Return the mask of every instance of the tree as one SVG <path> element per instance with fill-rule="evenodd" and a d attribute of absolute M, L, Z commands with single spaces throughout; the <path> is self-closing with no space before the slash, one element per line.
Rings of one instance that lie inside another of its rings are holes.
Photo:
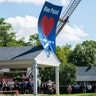
<path fill-rule="evenodd" d="M 20 38 L 22 39 L 16 40 L 16 46 L 27 46 L 29 44 L 25 42 L 25 38 L 24 37 Z"/>
<path fill-rule="evenodd" d="M 35 46 L 41 45 L 39 38 L 37 33 L 36 33 L 32 35 L 30 35 L 29 40 L 30 41 L 26 44 L 30 45 Z"/>
<path fill-rule="evenodd" d="M 55 81 L 55 68 L 53 67 L 44 67 L 46 68 L 43 67 L 41 68 L 40 69 L 40 73 L 41 79 L 43 82 L 47 82 L 49 80 Z"/>
<path fill-rule="evenodd" d="M 11 24 L 5 22 L 3 17 L 2 19 L 1 17 L 0 22 L 0 46 L 5 46 L 6 48 L 8 44 L 7 44 L 11 39 L 14 35 L 15 34 L 11 34 L 9 33 L 8 35 L 8 31 L 10 31 L 11 26 L 12 28 Z M 9 36 L 9 34 L 10 34 L 10 35 Z"/>
<path fill-rule="evenodd" d="M 12 31 L 12 25 L 4 21 L 6 20 L 4 18 L 0 18 L 0 47 L 4 47 L 15 46 L 22 46 L 27 45 L 24 40 L 24 38 L 22 38 L 18 40 L 16 40 L 16 36 L 15 32 Z"/>
<path fill-rule="evenodd" d="M 69 84 L 73 84 L 75 82 L 76 78 L 76 66 L 72 64 L 68 63 L 67 64 L 63 65 L 65 64 L 61 64 L 60 67 L 60 86 L 64 86 L 65 84 L 65 86 Z"/>
<path fill-rule="evenodd" d="M 70 55 L 73 51 L 72 49 L 71 51 L 71 45 L 66 44 L 66 45 L 62 47 L 58 46 L 57 47 L 57 56 L 59 59 L 61 63 L 60 66 L 60 86 L 63 86 L 69 84 L 67 83 L 73 84 L 74 83 L 76 78 L 75 79 L 76 68 L 74 64 L 73 66 L 73 64 L 68 62 L 69 60 L 68 59 Z"/>
<path fill-rule="evenodd" d="M 66 45 L 62 47 L 58 46 L 57 46 L 56 50 L 56 54 L 60 61 L 60 62 L 64 64 L 65 62 L 65 65 L 68 61 L 68 58 L 71 53 L 72 53 L 71 46 L 71 45 L 66 44 Z"/>
<path fill-rule="evenodd" d="M 96 65 L 96 41 L 91 41 L 93 40 L 87 41 L 89 40 L 85 41 L 81 44 L 77 44 L 75 48 L 74 49 L 74 50 L 70 56 L 69 57 L 69 62 L 70 62 L 76 65 L 77 66 L 83 66 Z"/>

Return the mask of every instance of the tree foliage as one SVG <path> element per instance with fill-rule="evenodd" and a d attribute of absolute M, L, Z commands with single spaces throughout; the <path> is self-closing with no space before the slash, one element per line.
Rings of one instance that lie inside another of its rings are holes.
<path fill-rule="evenodd" d="M 44 67 L 46 68 L 43 67 L 41 68 L 40 69 L 40 73 L 41 79 L 43 82 L 47 82 L 49 80 L 55 81 L 55 68 L 53 67 Z"/>
<path fill-rule="evenodd" d="M 73 49 L 73 53 L 70 55 L 69 59 L 69 62 L 73 63 L 77 66 L 83 66 L 96 65 L 96 41 L 91 41 L 93 40 L 87 41 L 89 40 L 85 41 L 81 44 L 77 44 L 74 50 Z"/>
<path fill-rule="evenodd" d="M 31 34 L 29 38 L 29 42 L 27 43 L 28 45 L 37 46 L 41 45 L 39 38 L 37 33 L 36 33 L 32 35 Z"/>
<path fill-rule="evenodd" d="M 75 82 L 76 78 L 76 68 L 73 64 L 67 63 L 68 64 L 63 65 L 65 64 L 61 64 L 60 67 L 60 86 L 63 86 L 69 84 L 73 84 Z"/>
<path fill-rule="evenodd" d="M 22 46 L 27 45 L 24 40 L 24 38 L 22 38 L 18 40 L 16 40 L 16 36 L 15 32 L 12 31 L 12 25 L 4 21 L 6 20 L 4 18 L 0 18 L 0 47 L 4 47 L 15 46 Z"/>
<path fill-rule="evenodd" d="M 10 42 L 10 40 L 14 38 L 14 33 L 8 33 L 10 30 L 12 26 L 11 25 L 11 24 L 5 22 L 3 17 L 2 19 L 1 17 L 0 22 L 0 46 L 4 46 L 7 47 L 9 42 Z"/>
<path fill-rule="evenodd" d="M 71 48 L 71 45 L 66 44 L 66 45 L 62 47 L 58 46 L 57 47 L 57 56 L 59 59 L 61 63 L 60 66 L 60 86 L 63 86 L 69 84 L 67 83 L 73 84 L 71 83 L 75 82 L 75 78 L 76 74 L 74 73 L 76 73 L 76 69 L 75 65 L 72 65 L 74 64 L 67 62 L 69 61 L 68 58 L 73 51 Z"/>
<path fill-rule="evenodd" d="M 67 63 L 68 62 L 68 58 L 71 53 L 72 53 L 71 46 L 71 45 L 66 44 L 66 45 L 62 47 L 58 46 L 57 45 L 56 52 L 57 50 L 56 54 L 59 59 L 61 63 Z"/>

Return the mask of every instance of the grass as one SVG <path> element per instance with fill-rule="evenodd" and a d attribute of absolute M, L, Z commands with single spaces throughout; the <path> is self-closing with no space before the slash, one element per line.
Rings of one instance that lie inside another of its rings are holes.
<path fill-rule="evenodd" d="M 42 94 L 35 95 L 33 94 L 17 94 L 19 95 L 13 94 L 0 94 L 0 96 L 96 96 L 96 93 L 85 93 L 87 94 L 84 93 L 82 94 L 66 94 L 54 95 Z"/>
<path fill-rule="evenodd" d="M 50 95 L 53 96 L 96 96 L 96 93 L 92 93 L 88 94 L 89 93 L 85 94 L 68 94 L 56 95 Z"/>
<path fill-rule="evenodd" d="M 87 94 L 84 93 L 82 94 L 66 94 L 54 95 L 48 95 L 51 96 L 96 96 L 96 93 L 85 93 Z"/>

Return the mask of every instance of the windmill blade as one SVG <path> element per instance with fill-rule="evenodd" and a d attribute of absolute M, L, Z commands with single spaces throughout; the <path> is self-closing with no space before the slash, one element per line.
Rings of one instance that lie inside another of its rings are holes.
<path fill-rule="evenodd" d="M 57 25 L 56 32 L 56 36 L 58 36 L 58 35 L 67 22 L 69 18 L 76 8 L 80 2 L 82 0 L 73 0 L 69 3 L 68 7 L 67 7 L 62 15 L 62 16 Z"/>

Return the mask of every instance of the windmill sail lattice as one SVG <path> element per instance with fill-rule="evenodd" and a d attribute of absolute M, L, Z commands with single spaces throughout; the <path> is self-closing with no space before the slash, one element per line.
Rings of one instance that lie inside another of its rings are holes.
<path fill-rule="evenodd" d="M 56 36 L 58 36 L 58 35 L 62 29 L 65 25 L 71 15 L 76 8 L 80 2 L 82 0 L 72 0 L 69 4 L 67 8 L 65 9 L 64 13 L 63 13 L 61 18 L 62 22 L 60 20 L 58 23 L 56 30 Z"/>

